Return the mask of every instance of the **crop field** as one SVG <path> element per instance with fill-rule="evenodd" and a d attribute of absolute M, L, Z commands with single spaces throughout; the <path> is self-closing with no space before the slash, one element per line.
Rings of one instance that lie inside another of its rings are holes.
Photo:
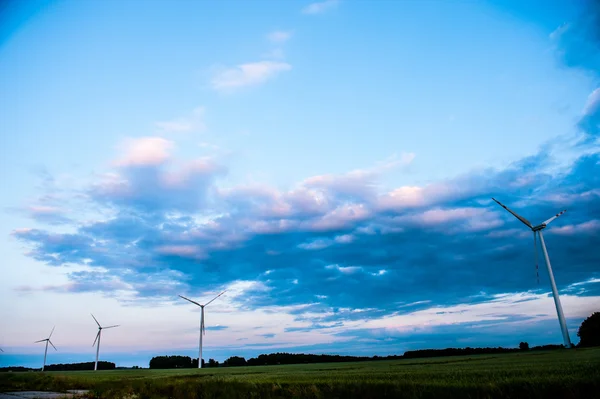
<path fill-rule="evenodd" d="M 570 398 L 591 397 L 600 391 L 600 348 L 502 354 L 343 363 L 331 363 L 292 365 L 168 370 L 136 370 L 6 373 L 0 373 L 0 392 L 19 390 L 42 390 L 91 389 L 90 397 L 115 398 L 306 398 L 504 398 L 512 397 L 541 398 L 553 397 Z"/>

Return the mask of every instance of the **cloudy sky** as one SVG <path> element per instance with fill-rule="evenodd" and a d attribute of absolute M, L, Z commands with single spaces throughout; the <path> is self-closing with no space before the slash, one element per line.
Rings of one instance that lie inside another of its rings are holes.
<path fill-rule="evenodd" d="M 0 9 L 0 242 L 2 277 L 0 281 L 0 365 L 40 366 L 44 347 L 32 341 L 45 338 L 55 324 L 53 341 L 60 351 L 50 353 L 48 363 L 93 360 L 96 328 L 90 312 L 104 324 L 122 324 L 103 335 L 101 358 L 123 365 L 145 365 L 153 354 L 197 354 L 199 310 L 176 296 L 182 294 L 203 302 L 225 289 L 227 293 L 207 307 L 204 357 L 222 360 L 231 355 L 251 356 L 280 350 L 382 356 L 422 348 L 558 344 L 563 342 L 542 256 L 537 280 L 532 233 L 490 199 L 496 197 L 537 224 L 563 209 L 569 210 L 546 230 L 545 236 L 572 341 L 583 318 L 600 309 L 600 40 L 598 7 L 584 1 L 389 1 L 121 1 L 4 1 Z"/>

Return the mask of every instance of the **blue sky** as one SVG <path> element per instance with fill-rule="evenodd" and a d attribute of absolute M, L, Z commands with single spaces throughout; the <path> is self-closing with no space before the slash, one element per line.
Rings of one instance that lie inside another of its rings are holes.
<path fill-rule="evenodd" d="M 593 30 L 596 13 L 587 2 L 462 2 L 272 1 L 174 2 L 14 1 L 0 8 L 0 191 L 0 242 L 4 274 L 0 286 L 0 318 L 0 364 L 38 365 L 42 348 L 32 344 L 57 325 L 54 341 L 59 349 L 48 362 L 93 359 L 94 314 L 105 324 L 123 324 L 103 336 L 101 359 L 145 366 L 153 354 L 196 354 L 198 311 L 177 300 L 177 293 L 201 300 L 227 288 L 228 292 L 207 309 L 206 358 L 258 354 L 277 350 L 386 355 L 411 349 L 456 346 L 514 346 L 524 339 L 533 345 L 562 342 L 544 266 L 537 284 L 530 233 L 489 199 L 494 195 L 533 221 L 542 221 L 565 207 L 569 211 L 550 226 L 545 235 L 573 342 L 582 319 L 600 307 L 599 239 L 600 225 L 600 155 L 598 151 L 600 108 L 600 41 Z"/>

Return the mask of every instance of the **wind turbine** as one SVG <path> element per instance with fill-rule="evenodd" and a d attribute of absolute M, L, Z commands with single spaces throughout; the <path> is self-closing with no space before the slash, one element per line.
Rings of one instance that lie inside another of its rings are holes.
<path fill-rule="evenodd" d="M 534 247 L 536 266 L 537 270 L 538 258 L 537 242 L 536 235 L 539 235 L 540 240 L 550 280 L 555 305 L 563 337 L 564 343 L 566 348 L 570 348 L 572 347 L 563 311 L 555 281 L 551 266 L 542 231 L 547 225 L 566 212 L 566 210 L 564 210 L 536 226 L 532 225 L 528 220 L 516 213 L 498 201 L 494 198 L 491 198 L 497 203 L 532 230 L 534 239 Z"/>
<path fill-rule="evenodd" d="M 36 341 L 34 343 L 44 342 L 45 341 L 46 342 L 44 355 L 44 359 L 43 366 L 41 371 L 44 371 L 46 360 L 47 355 L 48 343 L 57 351 L 56 347 L 53 344 L 50 339 L 53 332 L 55 328 L 55 326 L 54 326 L 48 338 Z"/>
<path fill-rule="evenodd" d="M 178 296 L 200 307 L 201 309 L 200 329 L 199 348 L 199 353 L 198 368 L 202 368 L 202 337 L 205 333 L 204 312 L 204 307 L 210 304 L 224 293 L 227 291 L 223 291 L 211 300 L 203 305 L 199 303 L 180 295 Z"/>
<path fill-rule="evenodd" d="M 97 342 L 96 359 L 94 369 L 95 372 L 97 370 L 99 351 L 101 333 L 103 329 L 107 329 L 117 327 L 120 325 L 114 325 L 106 327 L 102 327 L 92 313 L 91 315 L 97 324 L 99 329 L 93 344 L 92 343 L 92 348 Z"/>

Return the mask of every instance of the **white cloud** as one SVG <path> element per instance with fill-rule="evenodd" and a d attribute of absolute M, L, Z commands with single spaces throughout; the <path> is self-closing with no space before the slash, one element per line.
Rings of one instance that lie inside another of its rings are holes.
<path fill-rule="evenodd" d="M 285 54 L 281 48 L 275 48 L 266 53 L 263 54 L 262 57 L 263 58 L 273 59 L 282 60 L 285 58 Z"/>
<path fill-rule="evenodd" d="M 591 234 L 595 234 L 600 228 L 600 220 L 592 220 L 578 224 L 574 224 L 551 228 L 549 230 L 552 234 L 565 235 L 573 235 L 577 233 Z"/>
<path fill-rule="evenodd" d="M 168 121 L 156 122 L 155 125 L 160 131 L 172 133 L 186 132 L 197 131 L 201 131 L 205 129 L 205 125 L 203 119 L 205 111 L 204 107 L 197 107 L 192 111 L 191 115 L 186 117 L 178 118 Z"/>
<path fill-rule="evenodd" d="M 291 70 L 292 66 L 286 62 L 266 61 L 260 61 L 258 62 L 241 64 L 231 68 L 227 68 L 220 71 L 214 76 L 211 82 L 213 89 L 220 91 L 225 91 L 241 87 L 256 85 L 263 83 L 277 75 L 278 73 Z"/>
<path fill-rule="evenodd" d="M 588 116 L 596 114 L 600 114 L 600 88 L 597 88 L 589 95 L 583 111 L 583 116 Z"/>
<path fill-rule="evenodd" d="M 267 37 L 269 41 L 273 42 L 274 43 L 283 43 L 290 39 L 290 38 L 292 34 L 290 31 L 274 31 L 270 33 L 269 33 Z"/>
<path fill-rule="evenodd" d="M 339 0 L 324 0 L 326 1 L 312 3 L 302 9 L 302 13 L 307 14 L 318 14 L 323 13 L 333 8 L 339 4 Z"/>

